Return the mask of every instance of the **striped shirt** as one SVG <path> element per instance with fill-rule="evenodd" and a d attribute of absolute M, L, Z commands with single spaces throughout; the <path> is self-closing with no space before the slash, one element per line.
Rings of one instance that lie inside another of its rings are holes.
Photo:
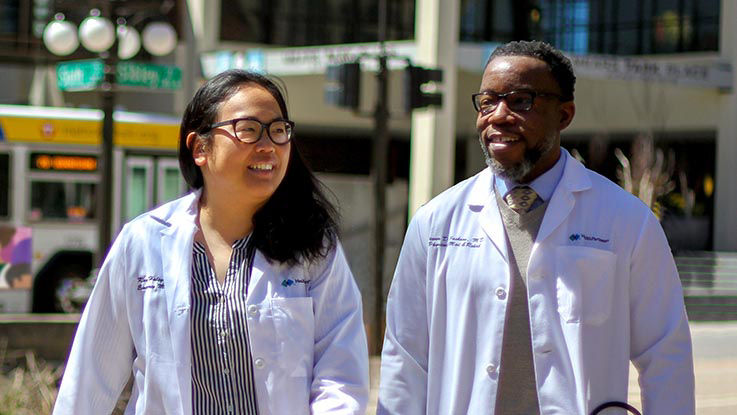
<path fill-rule="evenodd" d="M 246 297 L 254 250 L 247 237 L 234 242 L 225 280 L 222 286 L 217 280 L 215 273 L 208 260 L 204 246 L 196 241 L 193 250 L 191 297 L 192 310 L 191 317 L 192 379 L 192 411 L 197 414 L 258 414 L 252 360 L 249 344 L 246 311 Z"/>

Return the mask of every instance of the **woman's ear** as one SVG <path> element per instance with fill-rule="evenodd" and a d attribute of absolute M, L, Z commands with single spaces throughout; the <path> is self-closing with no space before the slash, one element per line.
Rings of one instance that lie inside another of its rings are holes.
<path fill-rule="evenodd" d="M 186 138 L 186 142 L 187 148 L 191 151 L 193 159 L 196 165 L 202 167 L 206 162 L 206 152 L 204 142 L 204 140 L 200 138 L 196 132 L 190 132 Z"/>

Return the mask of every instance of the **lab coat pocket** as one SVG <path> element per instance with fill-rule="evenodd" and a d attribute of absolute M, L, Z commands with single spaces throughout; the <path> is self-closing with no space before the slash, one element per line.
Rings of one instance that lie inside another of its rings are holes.
<path fill-rule="evenodd" d="M 291 298 L 275 298 L 271 299 L 272 314 L 274 323 L 277 348 L 279 352 L 279 359 L 281 368 L 287 376 L 298 377 L 307 377 L 312 375 L 314 339 L 314 321 L 313 302 L 311 297 L 293 297 Z"/>
<path fill-rule="evenodd" d="M 612 308 L 614 283 L 616 263 L 616 256 L 613 252 L 588 247 L 576 246 L 561 246 L 556 249 L 556 287 L 558 307 L 558 311 L 567 323 L 583 323 L 595 325 L 601 324 L 609 317 Z"/>

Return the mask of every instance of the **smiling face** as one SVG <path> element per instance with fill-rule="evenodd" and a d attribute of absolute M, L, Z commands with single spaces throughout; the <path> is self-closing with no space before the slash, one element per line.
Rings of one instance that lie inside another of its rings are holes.
<path fill-rule="evenodd" d="M 272 143 L 265 130 L 258 141 L 250 144 L 239 141 L 236 137 L 232 125 L 228 124 L 211 130 L 209 139 L 192 139 L 194 162 L 201 169 L 206 193 L 212 195 L 226 195 L 235 199 L 244 199 L 260 207 L 271 197 L 285 176 L 291 149 L 291 143 L 279 145 Z M 228 99 L 221 103 L 215 123 L 237 118 L 252 117 L 262 123 L 267 124 L 276 119 L 282 119 L 283 115 L 275 98 L 265 88 L 253 83 L 243 85 Z"/>
<path fill-rule="evenodd" d="M 560 132 L 570 124 L 575 113 L 575 106 L 572 101 L 562 102 L 554 96 L 537 96 L 529 111 L 512 111 L 503 99 L 493 111 L 478 113 L 476 124 L 482 148 L 487 159 L 487 163 L 497 175 L 523 183 L 529 182 L 551 168 L 560 157 Z M 498 56 L 487 64 L 479 90 L 503 94 L 513 91 L 526 90 L 538 93 L 560 95 L 560 88 L 545 62 L 534 57 L 522 56 Z"/>

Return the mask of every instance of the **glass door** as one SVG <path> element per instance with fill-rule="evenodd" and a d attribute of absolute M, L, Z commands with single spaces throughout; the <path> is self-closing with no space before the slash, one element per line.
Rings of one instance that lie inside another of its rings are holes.
<path fill-rule="evenodd" d="M 179 170 L 179 163 L 176 158 L 168 157 L 160 157 L 157 161 L 157 181 L 156 204 L 159 205 L 173 200 L 183 195 L 186 191 L 186 184 Z"/>
<path fill-rule="evenodd" d="M 124 220 L 128 221 L 145 212 L 153 205 L 154 188 L 153 165 L 153 159 L 150 157 L 128 157 L 126 160 L 126 173 L 124 177 L 125 183 L 124 208 Z"/>

